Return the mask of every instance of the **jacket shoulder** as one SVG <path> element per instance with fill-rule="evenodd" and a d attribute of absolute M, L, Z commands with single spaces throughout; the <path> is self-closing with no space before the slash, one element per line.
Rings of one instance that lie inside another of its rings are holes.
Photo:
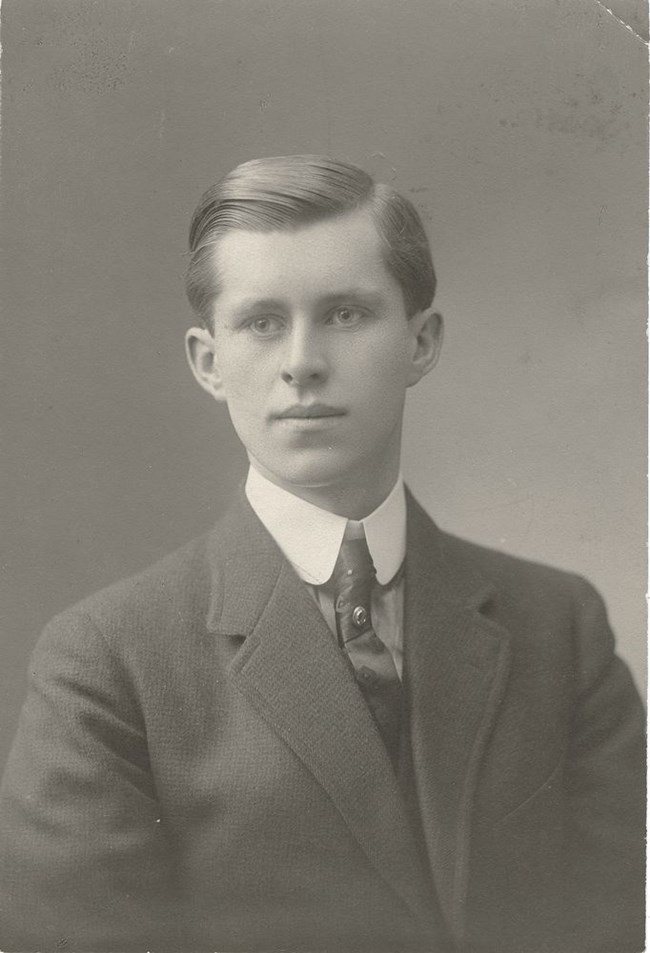
<path fill-rule="evenodd" d="M 116 582 L 86 597 L 55 616 L 45 629 L 67 629 L 74 625 L 85 624 L 95 627 L 109 643 L 119 637 L 123 629 L 133 639 L 140 630 L 164 629 L 172 616 L 177 620 L 192 618 L 207 604 L 209 589 L 209 570 L 206 557 L 207 534 L 196 538 L 137 573 Z"/>
<path fill-rule="evenodd" d="M 585 620 L 598 619 L 597 630 L 606 633 L 608 646 L 612 644 L 605 604 L 600 594 L 590 582 L 579 574 L 468 541 L 443 531 L 442 542 L 456 565 L 462 565 L 492 591 L 492 601 L 496 611 L 505 613 L 507 617 L 523 621 L 532 626 L 531 631 L 543 630 L 547 636 L 570 629 L 579 633 Z"/>
<path fill-rule="evenodd" d="M 503 551 L 476 543 L 441 530 L 442 545 L 455 563 L 462 564 L 478 576 L 502 588 L 520 586 L 573 592 L 586 588 L 591 589 L 590 584 L 578 574 L 527 558 L 513 555 Z"/>
<path fill-rule="evenodd" d="M 442 544 L 447 550 L 455 565 L 464 565 L 473 576 L 483 581 L 487 595 L 483 609 L 495 621 L 502 622 L 515 638 L 513 644 L 520 650 L 531 650 L 535 655 L 551 652 L 569 653 L 565 661 L 585 673 L 609 665 L 615 650 L 615 639 L 609 624 L 606 606 L 600 594 L 588 580 L 578 574 L 512 555 L 468 541 L 447 533 L 442 533 Z"/>
<path fill-rule="evenodd" d="M 519 594 L 520 598 L 526 599 L 535 593 L 539 596 L 560 598 L 564 595 L 571 600 L 578 594 L 593 593 L 592 587 L 579 575 L 468 540 L 439 527 L 420 504 L 409 494 L 407 498 L 409 507 L 409 522 L 419 538 L 419 551 L 429 553 L 435 566 L 444 565 L 450 578 L 455 577 L 470 584 L 469 590 L 491 588 L 502 597 Z"/>

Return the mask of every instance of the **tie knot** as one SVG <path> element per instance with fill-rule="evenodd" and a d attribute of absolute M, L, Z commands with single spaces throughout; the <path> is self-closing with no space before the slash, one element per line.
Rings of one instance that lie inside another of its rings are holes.
<path fill-rule="evenodd" d="M 337 590 L 347 589 L 353 587 L 370 587 L 375 578 L 376 572 L 364 535 L 357 538 L 350 538 L 345 534 L 334 569 L 332 579 Z"/>

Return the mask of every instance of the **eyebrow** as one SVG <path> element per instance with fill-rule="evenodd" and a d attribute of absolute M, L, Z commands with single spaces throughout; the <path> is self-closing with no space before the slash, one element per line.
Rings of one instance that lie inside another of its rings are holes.
<path fill-rule="evenodd" d="M 357 301 L 368 306 L 377 306 L 382 303 L 383 297 L 379 292 L 365 288 L 348 288 L 329 293 L 316 299 L 317 305 L 321 307 L 331 306 L 344 301 Z M 258 298 L 253 296 L 242 300 L 236 305 L 233 313 L 237 316 L 249 314 L 251 311 L 269 309 L 284 309 L 287 304 L 286 299 L 270 297 L 264 297 Z"/>
<path fill-rule="evenodd" d="M 325 305 L 339 303 L 337 302 L 349 300 L 361 302 L 371 306 L 377 306 L 384 301 L 384 297 L 377 291 L 367 288 L 349 288 L 326 295 L 319 299 L 319 304 Z"/>
<path fill-rule="evenodd" d="M 281 309 L 285 307 L 285 302 L 278 298 L 261 298 L 252 297 L 244 299 L 237 304 L 232 313 L 236 316 L 245 315 L 256 310 L 277 309 Z"/>

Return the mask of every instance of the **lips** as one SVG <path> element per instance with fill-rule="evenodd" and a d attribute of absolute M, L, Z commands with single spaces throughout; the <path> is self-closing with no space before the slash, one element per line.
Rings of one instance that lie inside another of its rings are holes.
<path fill-rule="evenodd" d="M 346 412 L 343 409 L 323 404 L 312 404 L 308 405 L 295 405 L 287 409 L 276 415 L 277 419 L 317 419 L 341 416 Z"/>

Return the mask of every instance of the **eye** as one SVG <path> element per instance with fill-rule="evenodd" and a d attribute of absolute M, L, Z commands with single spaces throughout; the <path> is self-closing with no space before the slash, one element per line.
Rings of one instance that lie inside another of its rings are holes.
<path fill-rule="evenodd" d="M 283 326 L 281 319 L 271 315 L 263 315 L 250 319 L 245 327 L 257 336 L 262 337 L 268 337 L 278 332 Z"/>
<path fill-rule="evenodd" d="M 349 306 L 341 306 L 333 310 L 329 315 L 328 322 L 341 328 L 354 328 L 360 325 L 366 316 L 366 312 L 361 308 Z"/>

